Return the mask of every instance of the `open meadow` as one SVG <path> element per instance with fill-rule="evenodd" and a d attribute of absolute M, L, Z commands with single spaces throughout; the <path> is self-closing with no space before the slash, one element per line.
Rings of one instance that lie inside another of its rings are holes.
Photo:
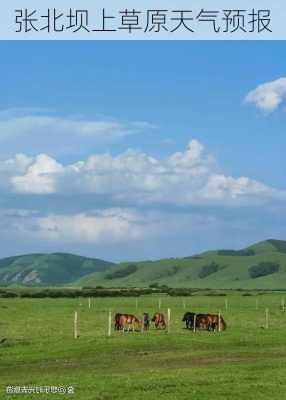
<path fill-rule="evenodd" d="M 271 293 L 248 295 L 238 292 L 230 292 L 225 296 L 214 296 L 197 294 L 189 297 L 175 297 L 158 295 L 124 298 L 92 298 L 89 309 L 88 298 L 64 299 L 27 299 L 23 298 L 0 299 L 0 339 L 7 338 L 0 346 L 0 399 L 28 399 L 32 398 L 49 399 L 75 398 L 81 400 L 153 399 L 176 400 L 192 399 L 205 400 L 239 400 L 286 399 L 286 313 L 280 308 L 284 293 Z M 170 333 L 152 327 L 149 332 L 114 332 L 108 337 L 108 311 L 133 313 L 139 317 L 146 311 L 151 315 L 157 310 L 161 302 L 161 310 L 166 316 L 168 307 L 171 311 Z M 218 313 L 220 309 L 228 327 L 224 332 L 192 331 L 185 329 L 182 318 L 185 311 Z M 72 386 L 75 394 L 6 394 L 6 388 L 8 386 Z M 74 339 L 74 311 L 78 311 L 78 338 Z M 266 328 L 265 308 L 269 309 L 269 328 Z"/>

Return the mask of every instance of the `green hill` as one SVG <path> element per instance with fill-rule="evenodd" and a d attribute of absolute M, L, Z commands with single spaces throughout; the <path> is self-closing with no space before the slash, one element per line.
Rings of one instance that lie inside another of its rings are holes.
<path fill-rule="evenodd" d="M 232 250 L 226 249 L 205 252 L 201 254 L 183 258 L 171 258 L 152 261 L 128 262 L 117 264 L 97 259 L 83 257 L 75 255 L 62 253 L 46 254 L 34 254 L 5 258 L 0 261 L 0 286 L 75 286 L 134 287 L 147 287 L 151 285 L 166 285 L 170 287 L 183 287 L 221 289 L 286 289 L 286 241 L 270 239 L 253 245 L 241 250 Z"/>
<path fill-rule="evenodd" d="M 0 285 L 5 286 L 17 285 L 32 286 L 51 286 L 68 284 L 88 274 L 100 271 L 104 271 L 114 264 L 98 259 L 94 259 L 71 254 L 61 253 L 55 253 L 53 254 L 32 254 L 5 258 L 0 260 Z"/>
<path fill-rule="evenodd" d="M 76 282 L 81 286 L 92 286 L 101 285 L 107 287 L 145 287 L 153 284 L 164 285 L 171 287 L 182 287 L 228 289 L 232 288 L 255 289 L 286 289 L 286 241 L 274 240 L 270 239 L 241 250 L 222 250 L 205 252 L 199 255 L 183 258 L 174 258 L 150 261 L 122 263 L 114 266 L 106 272 L 94 273 L 84 277 Z"/>

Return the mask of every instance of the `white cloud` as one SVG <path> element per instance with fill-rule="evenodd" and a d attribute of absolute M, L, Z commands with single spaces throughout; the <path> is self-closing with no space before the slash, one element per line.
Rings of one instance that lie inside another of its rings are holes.
<path fill-rule="evenodd" d="M 68 214 L 63 212 L 55 213 L 44 213 L 34 210 L 16 209 L 4 210 L 0 208 L 0 234 L 7 236 L 7 233 L 17 240 L 24 238 L 26 242 L 45 242 L 58 243 L 99 244 L 110 245 L 125 242 L 129 243 L 137 241 L 152 240 L 170 236 L 176 236 L 183 233 L 190 234 L 194 230 L 214 224 L 218 220 L 211 216 L 203 215 L 197 215 L 189 212 L 181 213 L 167 211 L 138 210 L 134 208 L 111 208 Z"/>
<path fill-rule="evenodd" d="M 49 156 L 42 154 L 30 159 L 23 155 L 18 155 L 13 159 L 0 162 L 1 187 L 17 193 L 44 194 L 52 193 L 103 195 L 115 206 L 119 204 L 146 205 L 168 204 L 173 205 L 194 205 L 207 204 L 235 206 L 256 204 L 275 199 L 285 198 L 285 193 L 274 189 L 262 183 L 246 177 L 237 177 L 227 176 L 218 171 L 215 160 L 206 153 L 202 144 L 196 140 L 192 140 L 185 151 L 172 154 L 165 159 L 158 159 L 141 152 L 130 150 L 117 156 L 106 154 L 93 155 L 86 160 L 64 166 Z"/>
<path fill-rule="evenodd" d="M 203 189 L 201 194 L 208 200 L 213 200 L 217 202 L 220 202 L 227 198 L 230 205 L 234 199 L 234 203 L 238 198 L 242 203 L 244 199 L 248 202 L 253 202 L 258 201 L 264 199 L 264 201 L 268 197 L 275 197 L 276 193 L 278 196 L 278 192 L 277 192 L 266 185 L 262 183 L 250 179 L 246 177 L 241 177 L 236 179 L 232 177 L 221 175 L 213 175 L 208 178 L 207 183 Z"/>
<path fill-rule="evenodd" d="M 41 155 L 36 156 L 33 162 L 30 164 L 25 172 L 25 174 L 17 176 L 13 176 L 10 181 L 13 187 L 17 192 L 26 193 L 45 194 L 49 193 L 53 193 L 57 190 L 56 186 L 58 178 L 63 171 L 64 171 L 64 167 L 52 158 L 44 154 L 39 154 Z"/>
<path fill-rule="evenodd" d="M 55 136 L 59 140 L 61 136 L 75 136 L 83 138 L 93 138 L 107 140 L 113 139 L 140 132 L 145 129 L 153 126 L 145 121 L 125 122 L 108 119 L 92 119 L 69 117 L 61 117 L 45 114 L 39 110 L 24 110 L 4 110 L 0 111 L 0 141 L 6 141 L 12 138 L 18 138 L 30 136 L 36 137 L 47 134 Z"/>
<path fill-rule="evenodd" d="M 110 244 L 116 242 L 143 239 L 147 233 L 149 237 L 157 229 L 150 220 L 146 221 L 138 212 L 128 209 L 112 208 L 110 209 L 99 210 L 72 214 L 50 214 L 42 216 L 37 216 L 27 212 L 27 218 L 16 218 L 9 228 L 21 235 L 31 239 L 65 242 L 94 243 L 106 243 Z M 20 215 L 23 216 L 23 210 Z"/>
<path fill-rule="evenodd" d="M 286 78 L 285 77 L 269 82 L 260 85 L 256 88 L 248 93 L 245 99 L 245 102 L 254 104 L 259 110 L 269 113 L 273 112 L 276 109 L 286 100 Z"/>

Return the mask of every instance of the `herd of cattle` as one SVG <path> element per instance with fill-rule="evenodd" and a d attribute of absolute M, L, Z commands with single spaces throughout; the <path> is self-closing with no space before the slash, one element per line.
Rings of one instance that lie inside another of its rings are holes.
<path fill-rule="evenodd" d="M 153 322 L 156 329 L 166 329 L 167 325 L 165 317 L 163 313 L 156 312 L 153 316 L 151 320 L 148 313 L 144 313 L 142 320 L 138 319 L 135 315 L 131 314 L 126 314 L 116 313 L 114 320 L 114 329 L 118 331 L 127 331 L 144 330 L 146 331 L 150 329 L 151 322 Z M 186 328 L 193 330 L 198 329 L 212 331 L 221 331 L 226 329 L 226 323 L 221 315 L 213 314 L 198 314 L 191 312 L 186 312 L 182 318 L 182 322 L 185 322 Z"/>

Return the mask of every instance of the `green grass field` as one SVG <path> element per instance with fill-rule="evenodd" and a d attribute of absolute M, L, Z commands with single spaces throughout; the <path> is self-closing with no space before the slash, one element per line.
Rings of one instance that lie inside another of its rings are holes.
<path fill-rule="evenodd" d="M 152 313 L 158 310 L 158 296 L 139 297 L 137 310 L 135 298 L 96 298 L 91 300 L 91 309 L 88 308 L 88 299 L 0 299 L 0 339 L 7 338 L 6 342 L 0 345 L 0 399 L 53 399 L 74 398 L 82 400 L 137 399 L 155 399 L 174 400 L 178 399 L 219 400 L 235 399 L 239 400 L 286 399 L 286 314 L 280 308 L 282 293 L 247 296 L 243 296 L 239 293 L 230 293 L 227 297 L 197 295 L 185 298 L 161 296 L 161 311 L 166 312 L 167 308 L 171 308 L 171 320 L 170 333 L 153 329 L 148 332 L 112 332 L 111 338 L 107 337 L 108 311 L 135 313 L 138 317 L 144 312 Z M 217 313 L 220 309 L 228 325 L 226 331 L 219 333 L 202 331 L 194 333 L 185 329 L 181 319 L 186 310 Z M 74 386 L 75 395 L 53 394 L 6 394 L 7 385 L 16 386 Z M 75 309 L 78 311 L 79 339 L 73 339 L 73 318 Z M 265 329 L 265 307 L 269 307 L 269 328 Z M 224 309 L 227 298 L 228 310 Z"/>

